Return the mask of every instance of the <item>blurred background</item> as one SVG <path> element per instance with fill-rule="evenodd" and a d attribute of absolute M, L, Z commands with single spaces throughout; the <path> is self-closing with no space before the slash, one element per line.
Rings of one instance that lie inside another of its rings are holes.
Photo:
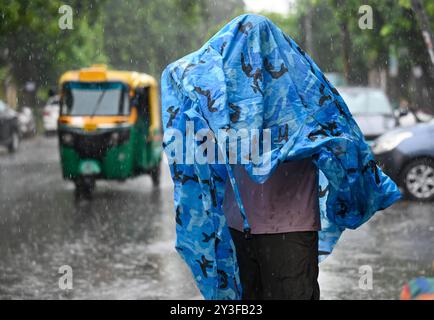
<path fill-rule="evenodd" d="M 404 200 L 377 215 L 359 230 L 347 232 L 331 257 L 322 264 L 320 278 L 324 299 L 398 299 L 404 285 L 413 278 L 434 276 L 434 121 L 434 53 L 433 48 L 434 2 L 429 0 L 218 0 L 72 0 L 68 1 L 44 0 L 3 0 L 0 4 L 0 299 L 86 298 L 143 299 L 200 298 L 189 272 L 174 251 L 174 224 L 171 183 L 167 165 L 163 157 L 157 187 L 153 174 L 117 182 L 99 181 L 91 199 L 75 199 L 73 184 L 62 179 L 61 145 L 73 136 L 58 135 L 58 121 L 62 105 L 59 95 L 59 77 L 69 70 L 77 70 L 97 64 L 115 70 L 127 70 L 147 73 L 158 81 L 162 71 L 167 64 L 195 50 L 231 19 L 246 12 L 260 13 L 268 17 L 308 52 L 343 96 L 382 167 L 399 185 L 405 195 Z M 59 287 L 59 267 L 69 265 L 74 272 L 74 289 L 65 290 Z M 72 28 L 61 28 L 62 4 L 72 8 Z M 372 271 L 372 286 L 365 287 L 359 283 L 364 270 Z"/>

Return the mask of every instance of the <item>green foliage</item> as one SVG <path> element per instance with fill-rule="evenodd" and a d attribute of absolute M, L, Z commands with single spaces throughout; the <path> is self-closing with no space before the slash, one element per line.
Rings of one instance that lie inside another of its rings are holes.
<path fill-rule="evenodd" d="M 43 0 L 22 1 L 10 0 L 5 0 L 0 3 L 0 17 L 3 23 L 0 24 L 0 46 L 3 50 L 0 54 L 0 65 L 7 69 L 13 77 L 22 95 L 21 91 L 26 82 L 32 81 L 40 88 L 55 84 L 60 73 L 71 68 L 86 65 L 94 61 L 107 61 L 102 50 L 102 25 L 97 8 L 102 2 L 98 0 L 81 1 L 77 0 L 68 2 L 74 10 L 73 21 L 73 30 L 60 30 L 58 23 L 60 16 L 59 9 L 64 3 L 58 0 L 47 1 Z"/>
<path fill-rule="evenodd" d="M 228 0 L 223 3 L 205 0 L 200 1 L 194 0 L 148 0 L 144 2 L 140 0 L 131 0 L 127 1 L 109 0 L 103 11 L 105 30 L 104 45 L 105 51 L 110 58 L 112 67 L 144 71 L 158 77 L 165 66 L 170 62 L 194 50 L 198 49 L 208 36 L 222 20 L 227 21 L 228 15 L 236 13 L 242 3 L 242 0 Z"/>
<path fill-rule="evenodd" d="M 227 0 L 223 2 L 212 0 L 94 0 L 71 0 L 67 1 L 55 0 L 3 0 L 0 4 L 0 67 L 3 79 L 7 73 L 12 76 L 19 90 L 19 97 L 27 98 L 23 89 L 27 81 L 35 82 L 39 90 L 37 94 L 38 98 L 46 98 L 46 88 L 55 86 L 60 75 L 66 70 L 77 69 L 96 63 L 107 63 L 115 68 L 142 71 L 158 77 L 164 67 L 170 62 L 198 48 L 218 25 L 242 12 L 244 5 L 242 0 Z M 73 30 L 61 30 L 58 25 L 60 16 L 59 7 L 64 4 L 69 4 L 73 9 Z"/>
<path fill-rule="evenodd" d="M 361 84 L 366 84 L 368 71 L 377 68 L 387 68 L 390 48 L 399 48 L 399 65 L 404 69 L 409 69 L 409 65 L 427 65 L 428 58 L 416 18 L 412 10 L 410 0 L 367 0 L 362 3 L 358 0 L 330 0 L 326 1 L 314 0 L 298 0 L 297 5 L 297 10 L 288 17 L 279 17 L 279 15 L 268 15 L 287 32 L 293 36 L 302 46 L 307 46 L 305 37 L 306 29 L 304 25 L 308 10 L 312 10 L 313 46 L 311 54 L 324 71 L 334 71 L 343 72 L 344 63 L 349 63 L 350 81 Z M 361 30 L 358 25 L 361 15 L 358 11 L 362 4 L 370 5 L 373 9 L 373 30 Z M 434 1 L 424 0 L 424 6 L 430 18 L 431 23 L 434 28 Z M 343 40 L 345 26 L 349 35 L 348 51 L 350 61 L 344 61 L 343 55 L 344 45 Z"/>
<path fill-rule="evenodd" d="M 127 69 L 144 71 L 156 75 L 160 72 L 165 62 L 169 61 L 178 55 L 187 53 L 187 50 L 199 45 L 200 34 L 203 30 L 200 17 L 200 8 L 197 1 L 191 0 L 177 0 L 173 1 L 149 0 L 144 3 L 140 0 L 121 1 L 115 0 L 109 0 L 103 12 L 105 33 L 104 46 L 105 51 L 110 58 L 110 62 L 114 67 Z"/>
<path fill-rule="evenodd" d="M 34 81 L 39 89 L 38 97 L 45 97 L 46 88 L 56 85 L 59 75 L 67 70 L 80 68 L 96 63 L 107 63 L 114 68 L 142 71 L 153 75 L 158 78 L 163 68 L 172 61 L 196 49 L 222 26 L 245 10 L 242 0 L 93 0 L 2 0 L 0 6 L 0 80 L 12 77 L 17 85 L 20 97 L 25 96 L 23 89 L 27 81 Z M 415 16 L 411 8 L 411 0 L 367 0 L 362 3 L 358 0 L 298 0 L 294 11 L 286 16 L 270 13 L 265 14 L 304 47 L 309 43 L 308 51 L 323 70 L 328 72 L 349 70 L 349 79 L 356 84 L 366 84 L 369 69 L 387 69 L 390 51 L 398 56 L 400 71 L 409 73 L 413 65 L 428 66 L 426 51 Z M 361 4 L 368 4 L 374 9 L 374 28 L 370 30 L 361 30 L 358 25 L 360 15 L 357 10 Z M 58 7 L 68 3 L 74 10 L 74 30 L 60 30 L 58 23 L 60 16 Z M 423 0 L 424 6 L 434 29 L 434 0 Z M 307 42 L 306 26 L 310 24 L 313 28 Z M 348 41 L 344 41 L 344 34 L 348 34 Z M 348 55 L 348 62 L 343 58 Z"/>

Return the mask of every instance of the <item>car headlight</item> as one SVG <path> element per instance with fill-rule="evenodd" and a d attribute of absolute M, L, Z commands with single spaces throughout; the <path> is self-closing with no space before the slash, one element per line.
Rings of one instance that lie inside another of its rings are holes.
<path fill-rule="evenodd" d="M 60 139 L 62 144 L 68 146 L 73 146 L 74 140 L 74 136 L 70 133 L 64 133 L 60 135 Z"/>
<path fill-rule="evenodd" d="M 383 136 L 376 140 L 373 146 L 372 145 L 372 150 L 375 154 L 379 154 L 387 152 L 392 150 L 395 148 L 405 140 L 413 136 L 413 133 L 409 131 L 403 131 L 405 132 L 394 133 L 390 133 Z"/>

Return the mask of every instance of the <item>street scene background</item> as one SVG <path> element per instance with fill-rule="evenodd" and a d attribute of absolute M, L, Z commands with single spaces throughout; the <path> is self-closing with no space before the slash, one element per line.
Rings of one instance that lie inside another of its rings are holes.
<path fill-rule="evenodd" d="M 393 124 L 378 131 L 368 126 L 375 121 L 386 122 L 383 111 L 374 118 L 355 117 L 374 149 L 382 148 L 378 139 L 396 129 L 406 128 L 431 156 L 410 158 L 399 170 L 396 180 L 408 196 L 390 208 L 380 212 L 359 229 L 346 231 L 332 255 L 320 265 L 321 299 L 399 299 L 403 286 L 413 278 L 434 276 L 434 148 L 432 144 L 434 130 L 418 138 L 419 126 L 433 126 L 434 100 L 434 54 L 432 50 L 432 29 L 434 25 L 434 1 L 389 1 L 292 0 L 285 1 L 199 0 L 129 0 L 21 1 L 8 0 L 0 2 L 0 99 L 6 111 L 14 114 L 20 124 L 19 141 L 12 136 L 0 141 L 0 299 L 202 299 L 188 269 L 175 250 L 175 219 L 173 205 L 173 188 L 167 163 L 163 157 L 160 186 L 154 187 L 148 175 L 120 182 L 99 181 L 91 199 L 77 199 L 74 195 L 74 184 L 62 179 L 57 128 L 50 127 L 50 118 L 58 119 L 48 102 L 58 94 L 58 81 L 61 73 L 103 63 L 112 69 L 146 72 L 158 79 L 167 64 L 195 50 L 231 19 L 244 12 L 256 12 L 267 16 L 306 50 L 336 86 L 341 87 L 348 98 L 374 88 L 386 97 Z M 61 267 L 67 265 L 73 270 L 73 289 L 62 289 L 59 283 Z M 72 29 L 68 20 L 60 20 L 69 11 L 58 11 L 65 4 L 72 9 Z M 398 166 L 391 152 L 384 166 Z M 359 9 L 368 4 L 372 11 L 372 26 L 369 19 L 369 11 Z M 0 129 L 5 128 L 7 122 L 0 122 Z M 374 105 L 365 108 L 376 110 Z"/>

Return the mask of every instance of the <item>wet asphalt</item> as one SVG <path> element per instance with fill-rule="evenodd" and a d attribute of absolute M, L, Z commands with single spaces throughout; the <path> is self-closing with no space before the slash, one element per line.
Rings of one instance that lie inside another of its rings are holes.
<path fill-rule="evenodd" d="M 4 150 L 0 149 L 0 299 L 201 299 L 188 270 L 174 249 L 175 225 L 173 216 L 172 187 L 167 165 L 163 169 L 162 185 L 157 190 L 153 188 L 149 177 L 145 176 L 122 182 L 98 182 L 92 201 L 76 201 L 73 194 L 74 185 L 63 180 L 60 171 L 56 137 L 38 137 L 23 142 L 17 155 L 10 155 Z M 421 203 L 402 201 L 392 207 L 379 213 L 364 226 L 354 231 L 346 231 L 334 252 L 320 267 L 320 280 L 322 299 L 397 299 L 404 283 L 413 278 L 421 276 L 434 276 L 434 203 Z M 73 272 L 73 290 L 63 290 L 59 288 L 59 267 L 70 266 Z M 372 288 L 359 283 L 367 268 L 372 270 Z"/>

